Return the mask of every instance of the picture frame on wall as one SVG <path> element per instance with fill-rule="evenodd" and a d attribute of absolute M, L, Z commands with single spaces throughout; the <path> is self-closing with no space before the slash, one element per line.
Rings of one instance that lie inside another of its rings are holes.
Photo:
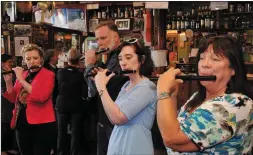
<path fill-rule="evenodd" d="M 143 31 L 144 29 L 144 19 L 142 18 L 134 18 L 133 25 L 133 31 Z"/>
<path fill-rule="evenodd" d="M 130 19 L 116 19 L 115 22 L 116 26 L 117 24 L 118 30 L 130 30 Z"/>
<path fill-rule="evenodd" d="M 95 28 L 96 26 L 99 22 L 99 20 L 97 19 L 90 19 L 89 22 L 89 32 L 95 32 Z"/>

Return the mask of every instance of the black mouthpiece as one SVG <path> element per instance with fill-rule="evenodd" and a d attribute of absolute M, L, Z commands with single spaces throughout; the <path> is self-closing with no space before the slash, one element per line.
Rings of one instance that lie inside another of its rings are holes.
<path fill-rule="evenodd" d="M 25 68 L 24 71 L 32 69 L 37 69 L 42 67 L 38 66 L 32 66 L 29 68 Z M 2 72 L 2 75 L 13 73 L 16 73 L 12 70 L 8 71 L 6 71 Z"/>
<path fill-rule="evenodd" d="M 190 75 L 186 75 L 184 76 L 176 76 L 176 79 L 182 79 L 184 81 L 195 81 L 193 80 L 198 81 L 214 81 L 216 80 L 216 76 L 198 76 Z M 158 79 L 158 77 L 151 77 L 150 80 L 153 81 L 157 81 Z"/>
<path fill-rule="evenodd" d="M 100 50 L 96 52 L 96 55 L 101 54 L 108 51 L 110 49 L 108 48 L 102 48 L 104 49 L 100 49 Z"/>
<path fill-rule="evenodd" d="M 129 74 L 136 73 L 136 70 L 123 70 L 125 71 L 114 72 L 112 73 L 116 73 L 114 74 L 116 75 Z M 109 71 L 107 72 L 106 73 L 107 76 L 111 74 L 112 72 Z"/>
<path fill-rule="evenodd" d="M 115 73 L 115 75 L 119 75 L 128 74 L 136 73 L 136 70 L 126 70 L 117 72 L 112 72 L 110 71 L 106 72 L 106 76 L 108 76 L 112 73 Z M 87 77 L 94 76 L 97 74 L 87 74 Z"/>
<path fill-rule="evenodd" d="M 176 79 L 181 79 L 185 81 L 190 81 L 194 80 L 201 81 L 215 81 L 216 80 L 216 76 L 197 76 L 191 75 L 187 75 L 185 76 L 176 76 Z"/>

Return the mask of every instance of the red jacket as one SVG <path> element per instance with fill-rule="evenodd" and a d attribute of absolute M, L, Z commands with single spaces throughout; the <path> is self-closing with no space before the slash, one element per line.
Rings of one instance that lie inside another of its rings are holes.
<path fill-rule="evenodd" d="M 54 73 L 44 68 L 42 68 L 33 80 L 31 84 L 32 86 L 32 92 L 27 96 L 26 101 L 27 105 L 26 114 L 27 120 L 29 124 L 39 124 L 53 122 L 55 121 L 55 117 L 52 100 L 52 94 L 54 86 L 54 79 L 55 77 Z M 20 82 L 17 79 L 16 82 L 14 86 L 14 89 L 12 93 L 8 94 L 7 90 L 3 96 L 10 101 L 10 102 L 15 103 L 15 107 L 13 111 L 13 115 L 11 123 L 11 127 L 14 128 L 16 124 L 17 114 L 17 103 L 19 94 L 22 86 Z M 23 74 L 25 78 L 29 72 L 27 71 Z"/>

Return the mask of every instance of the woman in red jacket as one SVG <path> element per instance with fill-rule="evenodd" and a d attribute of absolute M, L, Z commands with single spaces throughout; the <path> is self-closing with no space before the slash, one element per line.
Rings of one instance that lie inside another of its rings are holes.
<path fill-rule="evenodd" d="M 22 155 L 49 155 L 52 148 L 52 142 L 54 141 L 56 128 L 55 117 L 52 101 L 52 95 L 54 84 L 54 74 L 43 67 L 35 69 L 31 69 L 25 72 L 22 67 L 17 67 L 12 69 L 15 73 L 17 79 L 14 86 L 12 80 L 12 74 L 8 74 L 4 76 L 5 81 L 7 89 L 5 93 L 4 92 L 4 97 L 15 104 L 15 108 L 13 112 L 13 116 L 11 124 L 11 127 L 16 129 L 16 133 L 19 149 Z M 22 48 L 23 59 L 29 69 L 32 66 L 42 66 L 43 62 L 43 52 L 39 46 L 32 44 L 28 44 Z"/>

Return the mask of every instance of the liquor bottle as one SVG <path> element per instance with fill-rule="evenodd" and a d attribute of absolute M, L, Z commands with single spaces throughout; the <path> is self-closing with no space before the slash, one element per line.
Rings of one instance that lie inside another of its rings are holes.
<path fill-rule="evenodd" d="M 199 21 L 200 16 L 197 16 L 196 21 L 195 28 L 198 29 L 200 28 L 200 19 Z"/>
<path fill-rule="evenodd" d="M 224 24 L 224 28 L 227 29 L 228 29 L 228 18 L 223 19 L 225 20 Z M 244 28 L 244 27 L 243 26 L 243 28 Z"/>
<path fill-rule="evenodd" d="M 120 18 L 121 16 L 120 11 L 121 13 L 119 6 L 117 9 L 117 17 Z"/>
<path fill-rule="evenodd" d="M 114 8 L 110 8 L 111 11 L 110 12 L 111 15 L 109 16 L 112 18 L 114 18 L 114 10 L 115 12 Z"/>
<path fill-rule="evenodd" d="M 98 18 L 97 13 L 97 11 L 95 11 L 94 10 L 93 19 L 97 19 Z"/>
<path fill-rule="evenodd" d="M 205 6 L 201 6 L 201 14 L 204 15 L 205 10 Z"/>
<path fill-rule="evenodd" d="M 195 4 L 193 4 L 192 7 L 191 12 L 192 16 L 195 16 Z"/>
<path fill-rule="evenodd" d="M 6 10 L 3 17 L 3 21 L 5 21 L 9 22 L 10 21 L 10 17 L 7 12 Z"/>
<path fill-rule="evenodd" d="M 188 14 L 186 14 L 185 21 L 185 29 L 189 29 L 190 27 L 189 23 Z"/>
<path fill-rule="evenodd" d="M 102 9 L 102 18 L 105 19 L 106 19 L 106 9 Z"/>
<path fill-rule="evenodd" d="M 117 8 L 115 8 L 114 11 L 114 16 L 112 17 L 117 18 L 118 17 Z"/>
<path fill-rule="evenodd" d="M 126 6 L 125 11 L 125 18 L 128 18 L 129 17 L 128 8 Z"/>
<path fill-rule="evenodd" d="M 129 8 L 129 11 L 130 17 L 134 17 L 133 8 Z"/>
<path fill-rule="evenodd" d="M 208 6 L 205 6 L 205 14 L 203 15 L 208 15 Z"/>
<path fill-rule="evenodd" d="M 124 18 L 124 9 L 122 7 L 120 10 L 120 17 L 123 18 Z"/>
<path fill-rule="evenodd" d="M 179 30 L 181 29 L 181 20 L 180 16 L 177 17 L 177 21 L 176 24 L 177 22 L 176 26 L 177 25 L 176 29 Z"/>
<path fill-rule="evenodd" d="M 208 14 L 211 18 L 211 5 L 209 5 L 208 10 Z"/>
<path fill-rule="evenodd" d="M 98 10 L 98 16 L 97 14 L 98 19 L 101 19 L 102 14 L 101 16 L 101 10 Z"/>
<path fill-rule="evenodd" d="M 210 24 L 210 28 L 213 29 L 214 29 L 215 25 L 215 18 L 214 14 L 211 15 Z"/>
<path fill-rule="evenodd" d="M 191 29 L 195 29 L 196 22 L 194 17 L 191 17 L 191 24 L 190 22 L 191 26 Z"/>
<path fill-rule="evenodd" d="M 200 21 L 200 24 L 201 28 L 205 28 L 205 18 L 203 14 L 203 11 L 202 14 Z"/>
<path fill-rule="evenodd" d="M 167 22 L 167 30 L 171 30 L 172 28 L 172 20 L 170 15 Z"/>
<path fill-rule="evenodd" d="M 181 23 L 180 25 L 181 29 L 185 29 L 185 23 L 184 16 L 182 16 Z"/>
<path fill-rule="evenodd" d="M 208 12 L 206 12 L 207 14 L 205 18 L 205 28 L 208 28 L 209 30 L 211 23 L 210 22 L 210 18 L 208 14 Z"/>
<path fill-rule="evenodd" d="M 106 14 L 106 19 L 110 19 L 110 14 L 108 6 L 107 5 Z"/>
<path fill-rule="evenodd" d="M 177 29 L 177 23 L 175 15 L 173 15 L 172 20 L 172 29 Z"/>
<path fill-rule="evenodd" d="M 138 18 L 139 17 L 143 17 L 143 8 L 139 8 Z"/>
<path fill-rule="evenodd" d="M 199 6 L 198 9 L 198 16 L 201 16 L 201 6 Z"/>
<path fill-rule="evenodd" d="M 138 13 L 139 9 L 138 8 L 134 8 L 134 17 L 138 17 Z"/>

